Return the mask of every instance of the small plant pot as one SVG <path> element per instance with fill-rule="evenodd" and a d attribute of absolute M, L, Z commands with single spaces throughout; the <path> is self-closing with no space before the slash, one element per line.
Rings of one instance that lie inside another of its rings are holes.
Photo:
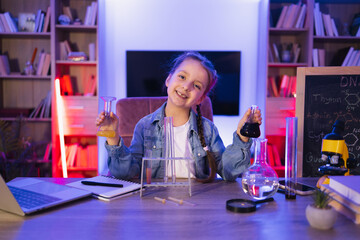
<path fill-rule="evenodd" d="M 315 228 L 323 230 L 327 230 L 332 228 L 336 221 L 337 217 L 337 213 L 332 207 L 326 208 L 317 208 L 313 205 L 308 205 L 306 208 L 306 217 L 310 225 Z"/>

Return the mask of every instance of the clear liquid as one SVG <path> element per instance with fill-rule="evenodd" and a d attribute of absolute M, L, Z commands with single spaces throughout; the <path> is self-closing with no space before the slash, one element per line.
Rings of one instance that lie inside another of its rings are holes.
<path fill-rule="evenodd" d="M 256 200 L 262 200 L 268 198 L 269 198 L 275 194 L 278 188 L 278 180 L 276 179 L 262 178 L 256 178 L 255 180 L 253 179 L 242 179 L 242 187 L 245 193 L 246 193 Z"/>
<path fill-rule="evenodd" d="M 102 137 L 114 137 L 116 136 L 116 132 L 113 130 L 99 130 L 101 131 L 97 131 L 96 135 Z"/>

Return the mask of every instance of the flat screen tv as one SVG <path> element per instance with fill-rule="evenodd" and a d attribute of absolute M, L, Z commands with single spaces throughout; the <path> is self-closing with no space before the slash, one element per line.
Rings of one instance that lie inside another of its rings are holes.
<path fill-rule="evenodd" d="M 184 51 L 126 51 L 126 58 L 127 97 L 166 96 L 165 81 L 168 75 L 170 68 L 171 61 Z M 240 60 L 241 55 L 240 51 L 198 51 L 207 57 L 214 65 L 218 73 L 219 77 L 218 81 L 209 97 L 212 101 L 214 115 L 239 115 L 240 72 Z"/>

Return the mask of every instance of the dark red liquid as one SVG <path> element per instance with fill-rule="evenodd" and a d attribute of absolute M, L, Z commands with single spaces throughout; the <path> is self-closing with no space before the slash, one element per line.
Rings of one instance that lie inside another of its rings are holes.
<path fill-rule="evenodd" d="M 240 132 L 241 135 L 252 138 L 258 138 L 260 135 L 260 131 L 259 124 L 257 123 L 245 123 L 241 129 Z"/>

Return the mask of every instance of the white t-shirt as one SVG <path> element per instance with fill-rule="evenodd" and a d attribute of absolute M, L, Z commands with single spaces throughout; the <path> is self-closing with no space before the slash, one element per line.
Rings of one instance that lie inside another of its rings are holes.
<path fill-rule="evenodd" d="M 176 158 L 184 157 L 185 158 L 190 158 L 190 164 L 189 168 L 190 172 L 190 177 L 193 178 L 195 177 L 195 169 L 194 160 L 193 160 L 191 147 L 187 136 L 189 129 L 190 125 L 189 121 L 184 124 L 184 125 L 176 127 L 174 127 L 174 153 Z M 175 174 L 177 178 L 188 178 L 188 161 L 186 160 L 175 160 Z M 168 173 L 170 173 L 170 170 L 171 164 L 169 164 L 169 169 Z"/>

